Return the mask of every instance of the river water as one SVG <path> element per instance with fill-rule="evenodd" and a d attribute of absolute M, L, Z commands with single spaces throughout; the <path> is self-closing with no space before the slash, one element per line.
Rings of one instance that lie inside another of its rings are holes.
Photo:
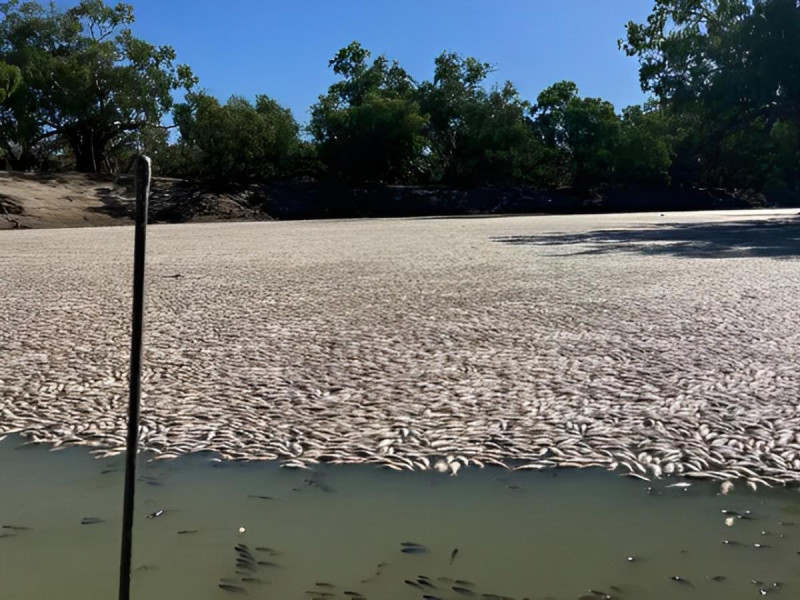
<path fill-rule="evenodd" d="M 369 466 L 319 466 L 314 471 L 283 469 L 272 463 L 219 462 L 209 455 L 193 455 L 170 461 L 147 462 L 143 455 L 137 491 L 134 551 L 133 598 L 145 600 L 214 600 L 246 595 L 255 598 L 367 598 L 378 599 L 465 598 L 568 599 L 610 597 L 643 600 L 705 599 L 790 598 L 800 598 L 800 493 L 784 489 L 751 491 L 739 484 L 729 496 L 720 496 L 717 484 L 694 482 L 689 488 L 667 487 L 681 480 L 664 480 L 650 484 L 597 470 L 536 472 L 465 468 L 454 477 L 431 472 L 415 473 L 380 470 Z M 0 598 L 12 600 L 84 600 L 116 598 L 123 473 L 121 457 L 96 461 L 82 448 L 55 451 L 9 436 L 0 447 Z"/>

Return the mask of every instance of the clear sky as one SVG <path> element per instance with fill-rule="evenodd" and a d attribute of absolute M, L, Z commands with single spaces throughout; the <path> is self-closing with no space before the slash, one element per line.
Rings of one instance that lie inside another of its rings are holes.
<path fill-rule="evenodd" d="M 382 53 L 398 61 L 418 81 L 432 76 L 434 58 L 444 50 L 473 56 L 497 66 L 493 81 L 513 80 L 524 98 L 534 101 L 541 89 L 563 78 L 577 82 L 581 95 L 610 99 L 617 109 L 646 99 L 639 88 L 637 62 L 617 49 L 617 40 L 624 35 L 624 24 L 629 20 L 644 21 L 654 0 L 159 0 L 127 0 L 135 9 L 134 33 L 152 43 L 173 45 L 181 62 L 189 64 L 200 79 L 200 86 L 224 101 L 234 93 L 250 98 L 264 92 L 292 110 L 298 121 L 307 122 L 308 109 L 335 79 L 326 64 L 338 49 L 357 39 L 375 55 Z M 58 5 L 71 6 L 78 0 L 62 0 Z"/>

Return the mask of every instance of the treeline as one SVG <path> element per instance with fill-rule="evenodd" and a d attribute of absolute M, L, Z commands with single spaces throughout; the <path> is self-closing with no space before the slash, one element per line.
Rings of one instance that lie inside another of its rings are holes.
<path fill-rule="evenodd" d="M 223 103 L 203 91 L 189 67 L 177 64 L 173 48 L 153 45 L 132 35 L 133 9 L 125 3 L 110 7 L 101 0 L 84 0 L 70 10 L 15 0 L 0 5 L 0 154 L 12 169 L 74 168 L 88 172 L 124 172 L 132 156 L 143 151 L 153 155 L 160 174 L 201 179 L 217 185 L 307 176 L 351 185 L 440 183 L 455 186 L 516 183 L 587 190 L 607 184 L 643 184 L 712 187 L 754 191 L 800 191 L 800 4 L 795 0 L 657 0 L 646 24 L 629 23 L 620 49 L 639 60 L 641 85 L 653 98 L 644 105 L 617 109 L 604 99 L 582 97 L 575 83 L 556 82 L 533 99 L 522 98 L 512 82 L 490 87 L 487 83 L 493 65 L 448 51 L 435 58 L 434 77 L 418 82 L 395 61 L 373 55 L 356 41 L 341 49 L 328 64 L 339 78 L 311 108 L 310 123 L 302 128 L 288 110 L 264 94 L 253 101 L 235 96 Z M 185 100 L 175 105 L 172 93 L 185 88 Z M 172 127 L 161 125 L 170 114 Z"/>

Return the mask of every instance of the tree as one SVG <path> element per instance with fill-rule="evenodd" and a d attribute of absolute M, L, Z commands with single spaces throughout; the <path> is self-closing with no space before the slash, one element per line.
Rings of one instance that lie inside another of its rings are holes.
<path fill-rule="evenodd" d="M 640 79 L 643 90 L 652 92 L 665 108 L 683 116 L 693 115 L 695 125 L 701 126 L 696 159 L 706 165 L 702 176 L 709 184 L 732 186 L 742 185 L 760 187 L 772 178 L 778 161 L 764 161 L 762 157 L 776 151 L 773 128 L 794 128 L 800 121 L 800 6 L 796 0 L 656 0 L 654 8 L 646 23 L 627 23 L 627 37 L 619 43 L 629 56 L 638 56 L 640 64 Z M 747 156 L 746 139 L 758 143 L 760 160 L 752 161 Z"/>
<path fill-rule="evenodd" d="M 614 170 L 616 182 L 638 184 L 665 184 L 670 182 L 669 170 L 672 163 L 672 137 L 670 133 L 668 117 L 655 105 L 650 103 L 643 106 L 631 106 L 623 109 L 618 141 L 614 154 Z"/>
<path fill-rule="evenodd" d="M 16 66 L 10 65 L 4 62 L 0 61 L 0 105 L 4 103 L 15 91 L 19 87 L 22 78 L 20 70 Z"/>
<path fill-rule="evenodd" d="M 419 178 L 426 141 L 422 133 L 426 122 L 413 95 L 415 87 L 413 80 L 397 62 L 389 62 L 385 56 L 380 56 L 369 63 L 370 52 L 355 41 L 338 52 L 328 64 L 342 79 L 331 86 L 312 108 L 308 130 L 318 146 L 319 156 L 331 177 L 350 183 L 394 183 L 411 181 Z"/>
<path fill-rule="evenodd" d="M 578 94 L 578 88 L 573 82 L 563 81 L 552 85 L 541 92 L 533 109 L 534 120 L 537 131 L 549 149 L 550 171 L 556 178 L 556 184 L 570 183 L 576 187 L 586 189 L 593 185 L 613 179 L 615 159 L 620 132 L 620 122 L 612 104 L 599 98 L 581 98 Z"/>
<path fill-rule="evenodd" d="M 186 102 L 175 107 L 174 116 L 181 135 L 179 150 L 182 154 L 182 164 L 176 167 L 183 170 L 185 174 L 199 177 L 215 183 L 242 182 L 267 179 L 286 174 L 291 168 L 291 161 L 299 146 L 299 128 L 290 111 L 265 95 L 258 95 L 254 105 L 244 98 L 234 95 L 222 106 L 216 98 L 203 93 L 192 93 L 187 95 Z"/>
<path fill-rule="evenodd" d="M 430 119 L 426 131 L 429 142 L 428 168 L 432 180 L 458 184 L 470 184 L 532 178 L 543 149 L 536 138 L 527 115 L 529 104 L 521 98 L 511 81 L 487 91 L 483 84 L 486 78 L 494 70 L 492 66 L 473 57 L 463 57 L 453 52 L 444 52 L 435 59 L 434 81 L 421 83 L 418 92 L 421 109 Z"/>
<path fill-rule="evenodd" d="M 0 117 L 0 129 L 5 147 L 21 149 L 17 154 L 29 158 L 38 144 L 53 137 L 63 140 L 73 152 L 78 171 L 95 172 L 105 168 L 107 148 L 121 137 L 148 127 L 159 127 L 163 116 L 173 105 L 172 92 L 181 87 L 189 88 L 196 82 L 188 66 L 174 64 L 175 52 L 170 46 L 155 46 L 133 36 L 128 26 L 134 21 L 132 6 L 121 3 L 112 7 L 99 0 L 83 0 L 76 6 L 64 12 L 57 10 L 54 4 L 44 7 L 38 3 L 13 0 L 0 4 L 0 60 L 19 68 L 23 80 Z"/>

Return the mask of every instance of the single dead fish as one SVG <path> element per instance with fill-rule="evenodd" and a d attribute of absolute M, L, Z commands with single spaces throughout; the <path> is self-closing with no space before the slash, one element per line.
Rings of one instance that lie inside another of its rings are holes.
<path fill-rule="evenodd" d="M 142 571 L 142 572 L 159 570 L 161 568 L 155 565 L 143 565 L 136 568 L 134 572 L 138 572 Z"/>
<path fill-rule="evenodd" d="M 176 533 L 179 535 L 190 534 L 197 533 L 197 530 L 181 530 Z"/>
<path fill-rule="evenodd" d="M 93 517 L 86 517 L 81 520 L 81 524 L 86 525 L 96 524 L 104 522 L 104 519 Z"/>
<path fill-rule="evenodd" d="M 15 531 L 22 531 L 29 530 L 33 529 L 31 527 L 23 526 L 7 525 L 3 525 L 2 528 L 3 529 Z"/>
<path fill-rule="evenodd" d="M 275 563 L 268 561 L 259 561 L 256 563 L 260 566 L 275 567 L 279 567 L 279 565 Z"/>
<path fill-rule="evenodd" d="M 164 514 L 164 510 L 158 510 L 152 513 L 151 513 L 146 516 L 147 519 L 153 519 L 159 517 Z"/>
<path fill-rule="evenodd" d="M 452 565 L 459 552 L 459 550 L 458 548 L 454 548 L 450 556 L 450 565 Z"/>
<path fill-rule="evenodd" d="M 401 548 L 401 552 L 408 554 L 421 554 L 429 552 L 424 546 L 418 545 L 409 546 L 405 546 Z"/>
<path fill-rule="evenodd" d="M 232 593 L 247 594 L 247 591 L 243 588 L 239 586 L 230 584 L 222 583 L 217 586 L 221 589 Z"/>

